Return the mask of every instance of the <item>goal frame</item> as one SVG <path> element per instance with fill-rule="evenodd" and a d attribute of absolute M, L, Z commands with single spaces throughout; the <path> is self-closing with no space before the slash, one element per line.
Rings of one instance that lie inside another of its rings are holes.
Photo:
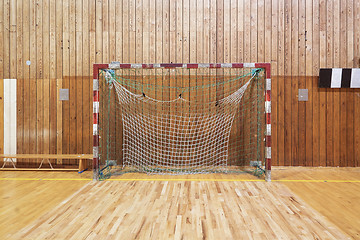
<path fill-rule="evenodd" d="M 265 113 L 265 125 L 266 123 L 265 134 L 265 181 L 270 182 L 271 180 L 271 64 L 269 63 L 184 63 L 170 63 L 148 64 L 134 64 L 114 62 L 107 64 L 99 64 L 97 63 L 93 64 L 93 180 L 99 181 L 99 132 L 98 134 L 99 126 L 99 93 L 99 70 L 104 69 L 159 69 L 163 68 L 170 69 L 178 68 L 191 69 L 205 68 L 209 69 L 230 68 L 261 68 L 265 70 L 265 89 L 264 93 L 265 97 Z"/>

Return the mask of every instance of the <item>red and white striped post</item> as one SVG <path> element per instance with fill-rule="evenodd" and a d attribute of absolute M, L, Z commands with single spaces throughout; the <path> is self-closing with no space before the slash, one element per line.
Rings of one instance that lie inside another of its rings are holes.
<path fill-rule="evenodd" d="M 99 131 L 98 133 L 99 125 L 99 96 L 100 98 L 99 91 L 99 69 L 107 69 L 109 65 L 107 64 L 94 64 L 93 67 L 93 180 L 99 181 Z"/>
<path fill-rule="evenodd" d="M 265 142 L 265 180 L 269 182 L 270 180 L 271 182 L 271 64 L 269 63 L 257 63 L 256 62 L 255 67 L 260 67 L 265 69 L 266 82 L 265 83 L 265 119 L 266 123 Z"/>

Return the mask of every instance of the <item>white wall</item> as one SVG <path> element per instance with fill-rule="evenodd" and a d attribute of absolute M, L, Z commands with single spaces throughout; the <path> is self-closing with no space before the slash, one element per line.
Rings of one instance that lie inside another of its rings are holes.
<path fill-rule="evenodd" d="M 16 154 L 16 136 L 17 138 L 16 129 L 16 79 L 4 79 L 4 154 Z"/>

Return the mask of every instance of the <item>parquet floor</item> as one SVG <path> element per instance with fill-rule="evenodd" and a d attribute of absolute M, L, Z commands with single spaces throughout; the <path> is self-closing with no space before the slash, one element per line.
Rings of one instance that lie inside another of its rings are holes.
<path fill-rule="evenodd" d="M 0 239 L 352 239 L 359 239 L 360 227 L 359 223 L 360 217 L 356 213 L 360 199 L 359 189 L 360 169 L 354 168 L 347 171 L 347 179 L 355 182 L 346 182 L 343 173 L 339 169 L 275 168 L 273 172 L 273 182 L 267 183 L 247 175 L 225 175 L 221 174 L 183 176 L 176 179 L 170 176 L 150 176 L 139 174 L 117 176 L 110 181 L 100 182 L 90 181 L 90 172 L 80 175 L 73 173 L 33 172 L 0 172 L 0 195 L 2 203 L 0 207 Z M 332 180 L 341 179 L 338 183 L 315 180 Z"/>

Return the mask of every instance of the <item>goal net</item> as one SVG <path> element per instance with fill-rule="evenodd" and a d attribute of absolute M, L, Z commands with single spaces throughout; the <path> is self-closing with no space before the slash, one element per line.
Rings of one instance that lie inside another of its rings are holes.
<path fill-rule="evenodd" d="M 267 180 L 270 180 L 269 163 L 268 143 L 269 127 L 266 123 L 266 69 L 260 64 L 198 64 L 122 64 L 116 63 L 95 66 L 94 97 L 94 178 L 105 179 L 115 174 L 122 174 L 128 172 L 144 172 L 150 174 L 188 174 L 226 172 L 252 172 L 260 176 L 267 169 Z"/>

